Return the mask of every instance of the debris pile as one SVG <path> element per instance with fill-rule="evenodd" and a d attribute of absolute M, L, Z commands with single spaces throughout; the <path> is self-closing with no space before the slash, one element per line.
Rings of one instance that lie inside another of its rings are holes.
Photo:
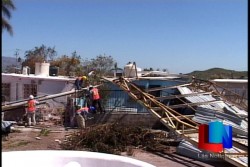
<path fill-rule="evenodd" d="M 169 143 L 172 143 L 167 141 L 166 132 L 158 131 L 156 132 L 152 130 L 146 129 L 140 127 L 126 126 L 121 125 L 123 124 L 113 123 L 107 124 L 97 125 L 75 132 L 68 137 L 66 141 L 65 139 L 61 144 L 62 149 L 69 150 L 84 150 L 98 152 L 106 153 L 115 154 L 119 155 L 127 150 L 127 148 L 131 148 L 131 147 L 144 149 L 148 151 L 156 151 L 163 152 L 169 150 Z"/>

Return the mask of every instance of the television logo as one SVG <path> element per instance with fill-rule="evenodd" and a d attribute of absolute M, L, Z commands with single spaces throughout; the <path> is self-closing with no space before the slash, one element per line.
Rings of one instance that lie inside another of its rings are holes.
<path fill-rule="evenodd" d="M 223 148 L 232 148 L 232 126 L 228 125 L 223 125 L 223 123 L 218 121 L 212 121 L 214 122 L 210 122 L 209 125 L 203 124 L 199 126 L 199 139 L 198 148 L 213 152 L 222 152 L 223 150 Z"/>

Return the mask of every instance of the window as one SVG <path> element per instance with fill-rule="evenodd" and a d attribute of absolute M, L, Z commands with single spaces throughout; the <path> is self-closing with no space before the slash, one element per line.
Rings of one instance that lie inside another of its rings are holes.
<path fill-rule="evenodd" d="M 24 93 L 24 99 L 29 98 L 30 95 L 33 95 L 35 98 L 37 95 L 37 85 L 35 84 L 24 84 L 24 90 L 23 88 L 24 92 L 23 95 Z"/>
<path fill-rule="evenodd" d="M 3 100 L 7 101 L 10 101 L 10 83 L 2 83 L 2 98 L 5 98 L 1 100 L 5 101 Z"/>

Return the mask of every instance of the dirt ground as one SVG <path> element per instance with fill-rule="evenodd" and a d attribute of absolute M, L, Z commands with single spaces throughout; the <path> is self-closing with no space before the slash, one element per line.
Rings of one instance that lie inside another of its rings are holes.
<path fill-rule="evenodd" d="M 31 128 L 20 127 L 16 127 L 17 131 L 10 133 L 7 141 L 2 140 L 2 152 L 9 151 L 13 151 L 36 150 L 61 150 L 60 143 L 62 141 L 65 139 L 65 135 L 72 133 L 75 129 L 70 129 L 66 131 L 64 127 L 58 126 L 46 125 L 46 129 L 52 130 L 46 135 L 41 133 L 41 129 Z M 199 161 L 178 155 L 173 153 L 171 154 L 159 154 L 147 152 L 143 150 L 137 149 L 133 149 L 133 155 L 129 156 L 125 153 L 121 156 L 126 156 L 140 160 L 149 163 L 158 167 L 212 167 L 216 167 L 223 166 L 232 167 L 232 165 L 227 163 L 210 163 L 210 164 Z"/>

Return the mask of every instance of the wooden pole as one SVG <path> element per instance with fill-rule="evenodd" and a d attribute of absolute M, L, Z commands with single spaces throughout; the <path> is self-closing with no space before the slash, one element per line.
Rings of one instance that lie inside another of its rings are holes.
<path fill-rule="evenodd" d="M 49 99 L 57 98 L 58 97 L 70 95 L 75 93 L 76 92 L 81 92 L 87 89 L 88 88 L 84 88 L 80 90 L 75 90 L 77 91 L 73 90 L 69 91 L 56 94 L 50 95 L 48 95 L 44 97 L 39 98 L 39 103 L 41 103 Z M 23 106 L 25 106 L 26 105 L 28 100 L 21 102 L 19 102 L 3 106 L 2 107 L 2 112 L 4 112 L 4 111 L 16 108 Z"/>

